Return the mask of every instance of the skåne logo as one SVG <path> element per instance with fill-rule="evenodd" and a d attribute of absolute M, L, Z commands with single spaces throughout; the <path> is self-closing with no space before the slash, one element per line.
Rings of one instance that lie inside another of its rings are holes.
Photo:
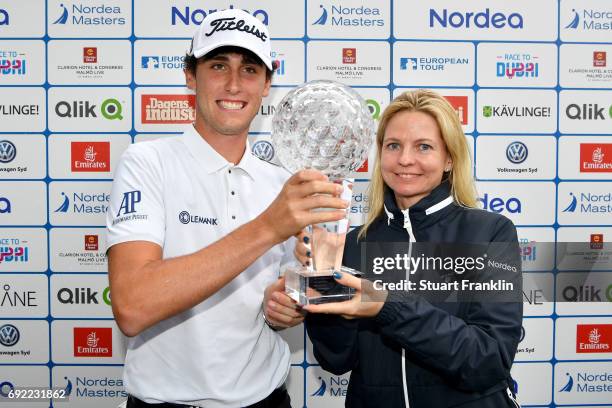
<path fill-rule="evenodd" d="M 528 156 L 528 150 L 527 146 L 523 143 L 518 141 L 514 141 L 507 146 L 506 151 L 506 156 L 509 161 L 515 164 L 519 164 L 524 162 Z"/>
<path fill-rule="evenodd" d="M 0 143 L 0 163 L 8 163 L 14 160 L 17 154 L 17 150 L 14 144 L 10 141 L 6 140 L 2 140 Z"/>
<path fill-rule="evenodd" d="M 380 9 L 375 7 L 366 7 L 362 6 L 354 7 L 345 7 L 341 5 L 331 5 L 331 17 L 329 18 L 328 10 L 322 5 L 320 5 L 321 11 L 321 15 L 311 24 L 325 26 L 330 21 L 330 26 L 343 26 L 366 27 L 381 27 L 385 25 L 385 22 L 383 18 L 373 18 L 376 17 L 380 17 L 382 14 Z"/>
<path fill-rule="evenodd" d="M 511 13 L 507 15 L 501 12 L 491 12 L 490 8 L 486 8 L 484 11 L 476 12 L 471 11 L 467 12 L 455 11 L 450 11 L 446 8 L 439 12 L 433 9 L 429 9 L 429 27 L 432 28 L 439 26 L 446 28 L 460 28 L 501 29 L 507 27 L 513 29 L 524 29 L 524 23 L 522 15 L 516 12 Z"/>

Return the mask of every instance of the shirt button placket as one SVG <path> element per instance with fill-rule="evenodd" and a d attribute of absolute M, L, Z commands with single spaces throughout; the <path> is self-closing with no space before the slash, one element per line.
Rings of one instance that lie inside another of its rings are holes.
<path fill-rule="evenodd" d="M 235 196 L 235 190 L 233 186 L 232 180 L 234 176 L 233 175 L 232 169 L 228 169 L 228 188 L 230 192 L 230 195 L 228 201 L 229 205 L 228 206 L 229 214 L 232 221 L 236 222 L 237 217 L 236 214 L 236 207 L 235 202 L 233 199 Z"/>

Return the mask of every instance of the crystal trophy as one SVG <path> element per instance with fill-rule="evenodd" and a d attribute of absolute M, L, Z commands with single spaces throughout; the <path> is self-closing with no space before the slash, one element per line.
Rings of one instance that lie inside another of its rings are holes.
<path fill-rule="evenodd" d="M 318 80 L 306 83 L 294 89 L 283 98 L 276 109 L 273 121 L 272 139 L 278 157 L 283 166 L 293 173 L 302 169 L 311 168 L 321 171 L 332 181 L 343 185 L 342 198 L 350 202 L 352 183 L 346 177 L 361 166 L 366 159 L 376 132 L 376 125 L 364 99 L 350 87 L 333 81 Z M 348 216 L 339 221 L 308 226 L 313 263 L 306 267 L 299 265 L 285 269 L 285 281 L 286 293 L 301 305 L 349 300 L 353 296 L 354 290 L 339 284 L 333 279 L 333 272 L 339 271 L 361 276 L 361 272 L 341 265 L 345 240 L 349 225 Z"/>

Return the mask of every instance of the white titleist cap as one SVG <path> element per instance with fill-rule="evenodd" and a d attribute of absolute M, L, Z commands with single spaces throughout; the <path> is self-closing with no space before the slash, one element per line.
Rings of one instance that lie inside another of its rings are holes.
<path fill-rule="evenodd" d="M 235 46 L 247 49 L 251 51 L 258 56 L 269 69 L 273 69 L 270 55 L 271 51 L 270 40 L 268 31 L 266 27 L 259 19 L 240 9 L 228 9 L 208 14 L 196 31 L 193 37 L 191 47 L 189 54 L 199 58 L 205 55 L 215 49 L 226 46 Z"/>

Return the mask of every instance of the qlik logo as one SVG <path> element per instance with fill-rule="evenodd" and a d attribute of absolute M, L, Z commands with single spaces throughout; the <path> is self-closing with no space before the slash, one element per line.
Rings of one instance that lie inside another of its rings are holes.
<path fill-rule="evenodd" d="M 0 163 L 8 163 L 14 160 L 17 154 L 17 150 L 14 144 L 10 141 L 6 140 L 2 140 L 0 143 Z"/>
<path fill-rule="evenodd" d="M 317 378 L 321 381 L 320 387 L 310 396 L 317 396 L 319 397 L 325 395 L 325 393 L 327 386 L 325 380 L 320 377 Z"/>
<path fill-rule="evenodd" d="M 515 164 L 519 164 L 524 162 L 528 156 L 528 150 L 527 146 L 523 143 L 518 141 L 514 141 L 507 146 L 506 151 L 506 156 L 509 161 Z"/>
<path fill-rule="evenodd" d="M 381 111 L 381 107 L 378 101 L 377 101 L 373 99 L 367 99 L 365 102 L 371 114 L 373 119 L 377 120 L 379 117 Z"/>
<path fill-rule="evenodd" d="M 567 383 L 558 391 L 561 392 L 571 392 L 573 388 L 574 382 L 574 380 L 572 376 L 568 373 L 566 373 L 566 375 L 568 378 Z"/>
<path fill-rule="evenodd" d="M 75 100 L 73 101 L 61 101 L 56 104 L 55 109 L 56 115 L 61 118 L 97 118 L 98 116 L 95 109 L 98 106 L 86 100 Z M 117 99 L 109 98 L 103 101 L 100 107 L 100 113 L 105 119 L 112 120 L 123 120 L 122 111 L 122 104 Z"/>
<path fill-rule="evenodd" d="M 15 345 L 19 341 L 20 337 L 20 333 L 18 329 L 14 326 L 10 324 L 7 324 L 0 326 L 0 344 L 6 347 L 11 347 Z"/>
<path fill-rule="evenodd" d="M 63 9 L 59 17 L 56 21 L 53 22 L 53 24 L 58 24 L 63 25 L 67 22 L 69 14 L 67 8 L 62 4 L 60 4 L 60 7 Z"/>
<path fill-rule="evenodd" d="M 513 29 L 524 29 L 524 23 L 522 15 L 516 12 L 511 13 L 507 15 L 501 12 L 492 12 L 488 7 L 483 11 L 478 12 L 470 11 L 466 12 L 456 11 L 451 11 L 444 9 L 440 12 L 433 9 L 429 9 L 429 27 L 433 28 L 438 25 L 444 28 L 455 28 L 464 29 L 468 28 L 489 29 L 493 28 L 498 29 L 508 28 Z"/>
<path fill-rule="evenodd" d="M 570 23 L 566 26 L 565 25 L 565 29 L 575 29 L 578 27 L 580 19 L 578 12 L 574 9 L 572 9 L 572 11 L 574 14 L 574 16 Z"/>
<path fill-rule="evenodd" d="M 259 158 L 265 161 L 269 162 L 273 159 L 275 151 L 273 145 L 269 142 L 265 140 L 259 140 L 253 144 L 252 149 L 252 153 Z"/>

